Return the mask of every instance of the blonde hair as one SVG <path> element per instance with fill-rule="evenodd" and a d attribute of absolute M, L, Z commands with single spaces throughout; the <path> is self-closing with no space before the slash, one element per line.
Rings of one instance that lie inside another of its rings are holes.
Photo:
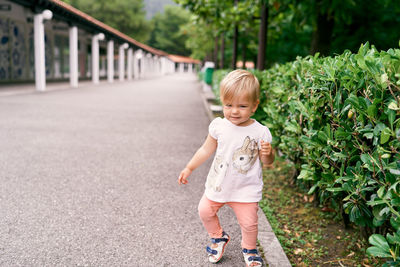
<path fill-rule="evenodd" d="M 220 84 L 220 97 L 222 102 L 231 100 L 236 97 L 240 95 L 247 95 L 248 99 L 254 103 L 258 102 L 259 96 L 259 83 L 257 79 L 253 74 L 245 70 L 239 69 L 231 72 L 227 74 Z"/>

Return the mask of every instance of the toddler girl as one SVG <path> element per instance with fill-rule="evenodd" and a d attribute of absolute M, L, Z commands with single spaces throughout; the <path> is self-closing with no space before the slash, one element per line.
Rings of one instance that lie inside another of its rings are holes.
<path fill-rule="evenodd" d="M 205 192 L 199 204 L 199 214 L 205 228 L 211 238 L 211 245 L 207 247 L 209 261 L 216 264 L 222 257 L 226 245 L 231 238 L 221 227 L 217 214 L 218 210 L 226 204 L 233 209 L 240 225 L 242 234 L 242 250 L 246 266 L 262 266 L 262 260 L 256 248 L 258 229 L 258 203 L 261 199 L 263 186 L 261 163 L 265 166 L 272 164 L 274 160 L 274 152 L 270 144 L 272 139 L 269 129 L 255 120 L 250 118 L 257 108 L 259 103 L 259 84 L 257 78 L 249 72 L 244 70 L 236 70 L 229 73 L 222 81 L 220 85 L 220 95 L 223 106 L 224 118 L 216 118 L 209 124 L 209 133 L 204 143 L 197 151 L 178 177 L 178 184 L 186 184 L 189 175 L 215 152 L 215 157 L 209 172 L 205 186 Z"/>

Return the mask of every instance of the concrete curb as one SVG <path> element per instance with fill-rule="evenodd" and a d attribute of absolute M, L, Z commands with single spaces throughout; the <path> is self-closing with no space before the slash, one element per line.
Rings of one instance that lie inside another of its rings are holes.
<path fill-rule="evenodd" d="M 271 226 L 268 221 L 264 213 L 260 207 L 258 214 L 259 220 L 258 224 L 259 228 L 258 239 L 264 253 L 264 262 L 270 267 L 290 267 L 292 266 L 283 249 L 279 241 L 273 231 Z M 211 109 L 211 105 L 209 104 L 208 99 L 216 98 L 215 97 L 208 84 L 207 86 L 203 81 L 199 87 L 199 91 L 204 105 L 205 111 L 211 122 L 215 117 Z"/>
<path fill-rule="evenodd" d="M 259 221 L 259 229 L 258 238 L 260 245 L 263 249 L 265 260 L 270 267 L 290 267 L 292 266 L 283 249 L 279 241 L 273 231 L 266 217 L 264 212 L 260 208 L 258 213 Z"/>

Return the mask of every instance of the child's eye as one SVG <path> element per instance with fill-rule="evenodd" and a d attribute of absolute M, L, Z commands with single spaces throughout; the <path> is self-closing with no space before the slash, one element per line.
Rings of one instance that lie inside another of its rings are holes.
<path fill-rule="evenodd" d="M 239 107 L 243 108 L 247 108 L 249 106 L 245 105 L 242 105 Z"/>

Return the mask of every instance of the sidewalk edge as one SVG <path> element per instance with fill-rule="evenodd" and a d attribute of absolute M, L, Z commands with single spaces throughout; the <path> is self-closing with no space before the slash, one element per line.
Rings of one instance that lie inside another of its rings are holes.
<path fill-rule="evenodd" d="M 263 250 L 264 254 L 265 260 L 269 267 L 290 267 L 292 266 L 283 249 L 279 241 L 273 231 L 265 215 L 265 214 L 261 208 L 259 208 L 258 216 L 259 220 L 258 239 L 259 243 Z"/>

